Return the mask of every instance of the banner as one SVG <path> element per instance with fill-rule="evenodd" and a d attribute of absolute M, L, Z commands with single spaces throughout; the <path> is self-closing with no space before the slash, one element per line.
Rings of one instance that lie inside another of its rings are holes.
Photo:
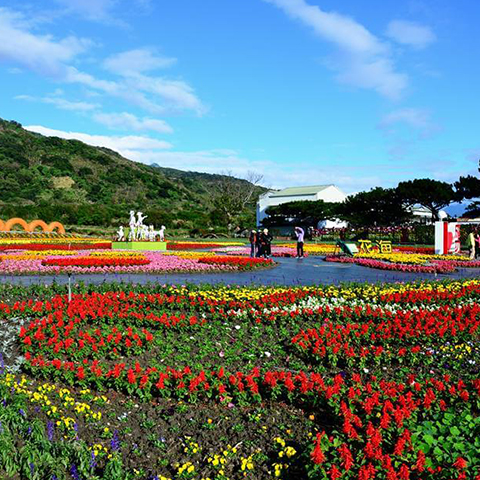
<path fill-rule="evenodd" d="M 435 254 L 445 255 L 452 254 L 456 254 L 460 252 L 461 245 L 460 240 L 460 223 L 439 221 L 435 223 Z"/>

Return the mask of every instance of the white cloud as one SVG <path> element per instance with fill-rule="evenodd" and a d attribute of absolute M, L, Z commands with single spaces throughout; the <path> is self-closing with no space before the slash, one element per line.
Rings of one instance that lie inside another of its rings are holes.
<path fill-rule="evenodd" d="M 207 109 L 195 94 L 193 88 L 185 82 L 160 78 L 139 74 L 127 76 L 118 81 L 104 80 L 96 78 L 90 74 L 79 71 L 74 67 L 70 66 L 67 70 L 66 80 L 70 83 L 79 83 L 94 89 L 99 90 L 109 95 L 121 98 L 129 103 L 156 114 L 163 113 L 173 110 L 192 110 L 201 116 Z"/>
<path fill-rule="evenodd" d="M 431 115 L 429 110 L 420 108 L 401 108 L 385 115 L 379 123 L 379 127 L 388 133 L 392 133 L 396 125 L 401 124 L 405 125 L 419 132 L 421 136 L 426 137 L 439 130 L 439 127 L 431 119 Z"/>
<path fill-rule="evenodd" d="M 185 82 L 177 80 L 170 80 L 162 78 L 148 76 L 140 75 L 127 79 L 127 83 L 132 89 L 135 87 L 142 92 L 149 93 L 155 97 L 161 97 L 166 102 L 163 109 L 190 110 L 194 111 L 200 115 L 206 112 L 206 108 L 195 94 L 193 88 Z"/>
<path fill-rule="evenodd" d="M 107 95 L 122 99 L 131 104 L 156 114 L 172 111 L 193 111 L 198 114 L 204 113 L 206 109 L 190 85 L 183 81 L 150 76 L 141 73 L 174 63 L 174 59 L 165 58 L 146 48 L 128 51 L 109 58 L 106 64 L 113 72 L 121 77 L 117 80 L 106 80 L 78 70 L 72 63 L 76 56 L 93 44 L 89 40 L 81 39 L 72 36 L 59 40 L 54 39 L 51 35 L 40 35 L 30 32 L 31 24 L 20 14 L 4 8 L 0 8 L 0 61 L 11 62 L 57 80 L 73 84 L 80 84 Z"/>
<path fill-rule="evenodd" d="M 173 147 L 170 143 L 148 137 L 140 136 L 113 136 L 93 135 L 77 132 L 70 132 L 53 129 L 37 125 L 23 127 L 27 130 L 47 136 L 53 136 L 65 139 L 76 139 L 93 146 L 104 147 L 114 150 L 120 153 L 131 150 L 148 150 L 167 149 Z"/>
<path fill-rule="evenodd" d="M 20 100 L 39 102 L 51 104 L 60 109 L 70 111 L 84 112 L 88 112 L 97 109 L 100 105 L 87 102 L 79 101 L 70 101 L 66 99 L 59 96 L 34 97 L 27 95 L 18 95 L 13 98 Z"/>
<path fill-rule="evenodd" d="M 51 35 L 34 35 L 28 29 L 28 23 L 21 14 L 4 8 L 0 8 L 0 60 L 16 63 L 39 73 L 55 77 L 62 77 L 65 73 L 65 65 L 90 45 L 90 41 L 72 36 L 59 40 L 54 40 Z"/>
<path fill-rule="evenodd" d="M 41 126 L 27 126 L 26 129 L 43 135 L 52 136 L 68 139 L 76 139 L 95 146 L 103 146 L 116 151 L 128 159 L 149 165 L 156 164 L 163 167 L 167 167 L 190 171 L 196 171 L 210 173 L 221 173 L 227 170 L 239 177 L 245 177 L 249 171 L 253 171 L 264 175 L 264 185 L 274 188 L 282 188 L 287 186 L 321 184 L 336 184 L 342 188 L 348 193 L 370 188 L 381 183 L 381 179 L 375 175 L 364 175 L 361 167 L 338 167 L 334 169 L 325 161 L 326 166 L 303 163 L 288 164 L 282 165 L 269 160 L 253 160 L 242 156 L 240 152 L 230 149 L 216 149 L 193 151 L 164 151 L 172 146 L 166 142 L 162 142 L 148 137 L 130 136 L 121 137 L 113 136 L 92 135 L 76 132 L 69 132 L 56 130 Z"/>
<path fill-rule="evenodd" d="M 436 36 L 430 27 L 413 22 L 401 20 L 394 20 L 389 23 L 387 29 L 387 35 L 392 39 L 401 44 L 413 47 L 417 49 L 421 49 L 425 48 L 436 40 Z"/>
<path fill-rule="evenodd" d="M 341 82 L 362 88 L 371 89 L 384 96 L 393 99 L 397 99 L 401 96 L 408 84 L 408 75 L 396 71 L 388 44 L 384 43 L 371 33 L 362 25 L 350 17 L 333 12 L 325 12 L 317 6 L 308 4 L 305 0 L 263 0 L 277 6 L 291 17 L 300 21 L 307 26 L 313 29 L 314 33 L 321 38 L 334 44 L 337 48 L 340 54 L 331 64 L 338 73 L 337 79 Z"/>
<path fill-rule="evenodd" d="M 225 149 L 211 149 L 213 150 L 189 151 L 139 151 L 131 150 L 122 152 L 125 157 L 146 164 L 157 164 L 163 167 L 167 167 L 190 171 L 198 171 L 210 173 L 221 173 L 227 170 L 239 177 L 245 177 L 247 173 L 252 171 L 264 175 L 264 184 L 273 188 L 283 188 L 289 186 L 324 184 L 334 184 L 349 192 L 370 188 L 381 183 L 381 179 L 373 175 L 365 175 L 361 170 L 353 172 L 351 168 L 344 168 L 340 167 L 333 169 L 329 166 L 312 166 L 312 164 L 279 164 L 269 160 L 253 160 L 246 158 L 236 151 Z"/>
<path fill-rule="evenodd" d="M 66 12 L 77 14 L 90 20 L 99 21 L 110 20 L 111 11 L 117 2 L 116 0 L 55 0 L 57 4 L 58 4 L 65 8 Z"/>
<path fill-rule="evenodd" d="M 154 50 L 147 48 L 141 48 L 124 52 L 108 57 L 103 64 L 105 69 L 124 78 L 125 84 L 128 88 L 127 96 L 133 92 L 137 93 L 136 103 L 146 105 L 150 102 L 144 95 L 149 94 L 155 97 L 161 97 L 166 103 L 166 107 L 151 104 L 150 111 L 160 112 L 164 107 L 182 110 L 192 110 L 199 114 L 204 113 L 206 109 L 202 103 L 195 94 L 193 89 L 186 82 L 147 75 L 146 72 L 168 67 L 175 63 L 176 59 L 158 55 Z M 138 95 L 139 91 L 143 93 Z"/>
<path fill-rule="evenodd" d="M 112 129 L 142 131 L 146 130 L 155 131 L 159 133 L 173 133 L 173 129 L 169 124 L 162 120 L 147 118 L 140 119 L 134 115 L 126 112 L 114 113 L 110 114 L 104 113 L 98 113 L 94 114 L 93 119 L 98 122 Z"/>
<path fill-rule="evenodd" d="M 136 76 L 136 74 L 171 66 L 176 62 L 176 58 L 170 58 L 159 55 L 154 50 L 147 48 L 140 48 L 138 49 L 130 50 L 109 57 L 102 63 L 105 69 L 116 74 L 124 76 Z"/>

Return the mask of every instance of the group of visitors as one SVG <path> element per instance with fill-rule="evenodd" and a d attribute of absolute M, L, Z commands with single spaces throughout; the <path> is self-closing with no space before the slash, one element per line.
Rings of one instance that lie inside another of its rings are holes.
<path fill-rule="evenodd" d="M 470 252 L 470 260 L 472 260 L 478 257 L 480 252 L 480 235 L 478 231 L 478 229 L 475 229 L 470 232 L 467 238 L 467 244 L 469 248 Z"/>
<path fill-rule="evenodd" d="M 249 238 L 251 247 L 250 256 L 252 257 L 262 257 L 269 258 L 271 255 L 271 245 L 273 238 L 266 227 L 264 230 L 251 230 Z M 300 227 L 295 227 L 295 234 L 297 241 L 297 258 L 303 258 L 304 254 L 304 241 L 305 231 Z"/>
<path fill-rule="evenodd" d="M 260 257 L 269 258 L 271 255 L 271 245 L 273 238 L 269 232 L 267 228 L 261 230 L 252 230 L 249 237 L 251 248 L 250 257 Z"/>

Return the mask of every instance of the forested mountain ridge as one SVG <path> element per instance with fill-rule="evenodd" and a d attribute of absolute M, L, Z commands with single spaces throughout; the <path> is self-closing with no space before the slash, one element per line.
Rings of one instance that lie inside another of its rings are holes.
<path fill-rule="evenodd" d="M 77 140 L 67 140 L 56 137 L 47 137 L 23 129 L 19 122 L 0 120 L 0 218 L 20 216 L 28 220 L 40 218 L 46 221 L 58 220 L 70 225 L 115 225 L 125 222 L 129 209 L 142 209 L 149 217 L 149 222 L 157 224 L 168 224 L 171 228 L 222 227 L 222 218 L 215 210 L 214 193 L 225 176 L 179 170 L 146 165 L 126 159 L 116 152 L 106 148 L 91 146 Z M 234 182 L 247 182 L 240 179 L 233 179 Z M 258 194 L 265 190 L 258 186 Z"/>

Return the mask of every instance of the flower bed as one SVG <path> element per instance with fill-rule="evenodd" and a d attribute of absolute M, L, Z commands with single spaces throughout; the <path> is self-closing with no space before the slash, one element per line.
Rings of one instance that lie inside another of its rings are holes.
<path fill-rule="evenodd" d="M 359 257 L 348 257 L 326 256 L 324 261 L 342 263 L 351 263 L 366 267 L 385 270 L 420 273 L 450 273 L 456 270 L 455 265 L 452 265 L 451 262 L 436 262 L 431 265 L 424 265 L 400 263 L 395 263 Z"/>
<path fill-rule="evenodd" d="M 304 251 L 312 255 L 322 255 L 331 254 L 335 252 L 336 248 L 335 244 L 318 244 L 304 243 Z M 296 243 L 287 243 L 285 244 L 281 244 L 278 246 L 294 249 L 296 250 Z"/>
<path fill-rule="evenodd" d="M 215 252 L 221 253 L 229 255 L 242 255 L 249 256 L 251 251 L 250 246 L 247 247 L 243 246 L 232 246 L 230 247 L 215 248 Z M 271 257 L 295 257 L 297 252 L 296 253 L 296 248 L 276 246 L 277 245 L 271 245 Z M 309 256 L 306 252 L 304 256 Z"/>
<path fill-rule="evenodd" d="M 433 247 L 425 247 L 405 246 L 394 246 L 393 249 L 394 252 L 403 253 L 413 253 L 425 255 L 434 255 L 435 251 Z"/>
<path fill-rule="evenodd" d="M 368 253 L 359 253 L 355 254 L 355 258 L 360 258 L 391 262 L 392 263 L 400 263 L 421 265 L 432 262 L 436 260 L 449 261 L 469 261 L 469 257 L 456 255 L 434 255 L 399 253 L 389 253 L 372 252 Z"/>
<path fill-rule="evenodd" d="M 221 242 L 217 243 L 213 242 L 167 242 L 167 250 L 192 250 L 203 249 L 216 248 L 224 246 L 244 245 L 244 243 L 236 242 Z"/>
<path fill-rule="evenodd" d="M 458 268 L 480 268 L 480 262 L 469 260 L 469 258 L 464 256 L 448 255 L 428 255 L 424 253 L 389 253 L 371 252 L 369 253 L 359 253 L 353 257 L 326 256 L 324 261 L 343 263 L 352 263 L 363 266 L 378 269 L 408 272 L 429 273 L 449 273 L 454 271 Z"/>
<path fill-rule="evenodd" d="M 55 258 L 42 260 L 42 266 L 54 266 L 67 267 L 71 266 L 78 267 L 119 267 L 128 266 L 147 265 L 151 263 L 151 260 L 141 256 L 134 257 L 117 257 L 119 258 L 111 257 L 86 257 L 64 258 Z"/>
<path fill-rule="evenodd" d="M 215 252 L 195 251 L 184 251 L 180 250 L 178 251 L 171 251 L 163 252 L 163 255 L 172 255 L 177 256 L 181 258 L 197 259 L 203 257 L 211 256 L 215 256 L 216 254 Z"/>
<path fill-rule="evenodd" d="M 241 270 L 250 270 L 261 267 L 272 266 L 275 264 L 272 259 L 258 258 L 243 257 L 225 256 L 206 256 L 198 259 L 198 262 L 213 265 L 224 265 L 233 266 Z"/>
<path fill-rule="evenodd" d="M 246 270 L 272 264 L 267 262 L 260 262 L 249 264 L 227 257 L 228 259 L 208 261 L 209 256 L 216 256 L 211 252 L 189 254 L 189 252 L 182 252 L 178 255 L 149 251 L 142 252 L 120 251 L 101 251 L 68 252 L 67 258 L 63 255 L 34 255 L 30 256 L 28 250 L 23 254 L 12 252 L 1 256 L 0 269 L 0 274 L 7 275 L 21 275 L 36 274 L 53 275 L 69 273 L 74 274 L 113 274 L 117 273 L 144 274 L 191 272 L 199 273 Z"/>
<path fill-rule="evenodd" d="M 447 265 L 451 267 L 470 268 L 480 268 L 480 261 L 476 260 L 447 260 L 435 259 L 434 262 L 439 265 Z"/>
<path fill-rule="evenodd" d="M 10 243 L 6 244 L 0 243 L 0 251 L 17 250 L 43 251 L 50 250 L 79 250 L 102 249 L 111 249 L 111 242 L 107 242 L 79 243 L 63 243 L 57 240 L 55 242 L 51 241 L 47 243 Z"/>
<path fill-rule="evenodd" d="M 43 478 L 39 472 L 54 473 L 58 478 L 161 479 L 299 479 L 308 478 L 362 480 L 477 479 L 480 472 L 480 281 L 410 284 L 281 288 L 134 286 L 98 286 L 94 291 L 74 292 L 71 303 L 58 285 L 56 295 L 42 288 L 18 290 L 14 297 L 0 304 L 0 322 L 18 323 L 17 350 L 26 358 L 21 375 L 0 376 L 2 453 L 0 457 L 0 474 L 7 478 Z"/>

